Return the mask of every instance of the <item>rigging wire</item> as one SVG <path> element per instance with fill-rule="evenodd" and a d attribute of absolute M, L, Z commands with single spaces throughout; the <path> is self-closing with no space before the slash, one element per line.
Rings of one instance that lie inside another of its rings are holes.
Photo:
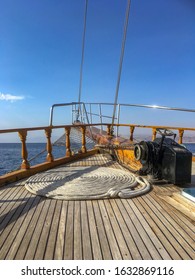
<path fill-rule="evenodd" d="M 83 72 L 84 57 L 85 47 L 86 28 L 87 16 L 88 4 L 88 0 L 86 0 L 85 3 L 84 21 L 84 25 L 82 41 L 82 53 L 81 57 L 80 74 L 79 91 L 78 101 L 80 104 L 81 100 L 82 88 Z M 77 120 L 78 120 L 80 109 L 80 105 L 78 105 L 78 107 Z"/>
<path fill-rule="evenodd" d="M 117 103 L 118 101 L 118 97 L 120 82 L 122 69 L 124 54 L 126 39 L 127 32 L 128 26 L 129 16 L 130 12 L 130 8 L 131 0 L 128 0 L 126 11 L 126 14 L 124 28 L 122 44 L 121 51 L 120 60 L 119 64 L 118 77 L 117 82 L 115 95 L 114 106 L 112 120 L 112 128 L 113 128 L 116 112 Z"/>

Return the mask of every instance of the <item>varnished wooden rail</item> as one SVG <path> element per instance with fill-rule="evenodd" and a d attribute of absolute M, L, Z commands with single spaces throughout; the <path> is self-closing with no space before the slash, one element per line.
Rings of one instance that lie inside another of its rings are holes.
<path fill-rule="evenodd" d="M 133 141 L 134 139 L 134 135 L 135 129 L 140 128 L 144 128 L 148 129 L 148 128 L 152 130 L 152 139 L 153 141 L 156 137 L 157 133 L 157 129 L 161 129 L 176 130 L 178 131 L 178 137 L 179 135 L 178 143 L 181 144 L 183 143 L 183 138 L 185 130 L 186 131 L 194 131 L 195 133 L 195 128 L 180 127 L 164 126 L 149 126 L 145 125 L 127 124 L 116 124 L 113 126 L 124 127 L 129 127 L 130 129 L 130 138 L 129 136 L 130 141 Z"/>
<path fill-rule="evenodd" d="M 104 137 L 108 140 L 113 137 L 112 125 L 107 123 L 86 124 L 82 124 L 78 124 L 70 125 L 50 126 L 42 127 L 18 128 L 12 129 L 0 130 L 0 134 L 9 133 L 13 133 L 17 132 L 21 142 L 21 153 L 22 159 L 21 168 L 19 171 L 15 171 L 2 176 L 0 176 L 0 185 L 10 181 L 14 181 L 31 175 L 32 174 L 45 170 L 63 163 L 87 156 L 90 154 L 93 154 L 97 152 L 97 148 L 92 151 L 87 151 L 86 144 L 86 133 L 89 137 L 91 132 L 88 128 L 89 126 L 96 127 L 100 127 L 99 131 L 99 135 L 100 135 L 101 127 L 105 125 L 108 129 L 104 131 L 103 135 L 96 138 L 97 142 L 103 137 Z M 28 154 L 26 142 L 28 132 L 33 131 L 39 131 L 42 130 L 45 132 L 46 142 L 46 147 L 47 153 L 46 160 L 44 163 L 31 167 L 28 161 Z M 132 143 L 134 139 L 134 134 L 135 130 L 142 128 L 147 128 L 151 129 L 153 141 L 156 137 L 158 127 L 162 129 L 177 130 L 178 132 L 179 139 L 178 141 L 180 144 L 183 143 L 183 136 L 185 131 L 195 131 L 195 128 L 168 127 L 166 126 L 151 126 L 131 124 L 115 124 L 114 127 L 129 127 L 129 132 L 130 134 L 129 139 Z M 66 153 L 64 157 L 59 159 L 54 159 L 52 152 L 52 148 L 51 137 L 53 129 L 62 129 L 62 127 L 65 131 L 65 141 Z M 74 156 L 71 150 L 70 133 L 72 127 L 80 128 L 82 134 L 81 147 L 81 154 L 75 154 Z"/>
<path fill-rule="evenodd" d="M 86 124 L 78 124 L 73 125 L 68 125 L 40 127 L 20 128 L 0 130 L 0 134 L 11 133 L 15 133 L 17 132 L 21 142 L 21 154 L 22 160 L 20 170 L 14 171 L 4 175 L 0 176 L 0 185 L 4 185 L 6 183 L 18 180 L 26 177 L 41 171 L 43 171 L 61 164 L 84 157 L 97 152 L 97 149 L 94 148 L 93 150 L 87 152 L 86 143 L 86 127 L 91 126 Z M 33 131 L 41 131 L 42 129 L 45 133 L 46 141 L 46 146 L 47 154 L 45 162 L 34 166 L 30 166 L 28 159 L 28 153 L 26 141 L 27 141 L 28 132 Z M 64 157 L 58 159 L 54 159 L 52 152 L 52 146 L 51 139 L 52 131 L 55 129 L 62 129 L 62 127 L 65 131 L 65 142 L 66 152 Z M 70 132 L 72 127 L 76 127 L 79 128 L 82 134 L 81 149 L 80 148 L 81 153 L 74 155 L 71 150 Z M 97 126 L 100 124 L 95 124 L 93 125 Z"/>
<path fill-rule="evenodd" d="M 72 156 L 70 139 L 70 132 L 72 127 L 76 127 L 81 129 L 82 137 L 81 149 L 82 153 L 87 153 L 85 136 L 86 132 L 86 127 L 92 126 L 88 124 L 76 124 L 74 125 L 66 125 L 54 126 L 38 127 L 22 128 L 8 129 L 0 130 L 0 134 L 11 133 L 15 133 L 17 132 L 20 139 L 22 145 L 21 148 L 21 152 L 22 160 L 21 169 L 29 169 L 30 165 L 28 161 L 28 153 L 26 143 L 28 132 L 33 131 L 39 131 L 43 130 L 45 131 L 46 141 L 46 146 L 47 154 L 46 161 L 49 162 L 53 162 L 54 158 L 52 152 L 52 147 L 51 138 L 52 130 L 57 129 L 61 129 L 62 127 L 65 131 L 66 139 L 65 143 L 66 149 L 66 157 L 70 157 Z M 101 124 L 93 124 L 93 126 L 98 126 Z"/>

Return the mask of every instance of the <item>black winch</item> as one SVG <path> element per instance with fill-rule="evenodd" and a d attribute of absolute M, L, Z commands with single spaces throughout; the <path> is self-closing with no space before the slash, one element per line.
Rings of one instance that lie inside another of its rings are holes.
<path fill-rule="evenodd" d="M 139 171 L 139 175 L 148 175 L 152 181 L 159 180 L 163 179 L 171 183 L 176 184 L 183 184 L 190 183 L 191 181 L 192 153 L 182 145 L 178 144 L 175 140 L 176 135 L 171 131 L 167 129 L 157 129 L 157 132 L 163 137 L 157 138 L 153 141 L 142 141 L 134 146 L 134 151 L 135 159 L 141 161 L 142 167 Z M 174 136 L 174 139 L 170 138 L 170 136 Z"/>

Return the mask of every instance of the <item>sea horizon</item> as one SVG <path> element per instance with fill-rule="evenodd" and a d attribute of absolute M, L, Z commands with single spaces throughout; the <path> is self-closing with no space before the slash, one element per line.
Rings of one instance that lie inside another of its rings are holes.
<path fill-rule="evenodd" d="M 18 143 L 0 143 L 0 176 L 1 176 L 9 172 L 20 169 L 20 166 L 22 162 L 21 153 L 21 143 L 16 142 Z M 29 161 L 31 166 L 33 166 L 37 164 L 45 162 L 46 160 L 47 153 L 46 148 L 46 143 L 42 142 L 30 143 L 27 142 L 28 157 L 28 161 Z M 65 144 L 63 147 L 62 145 L 58 146 L 54 145 L 53 147 L 52 145 L 52 153 L 55 159 L 65 156 L 66 151 Z M 189 142 L 191 143 L 183 143 L 183 145 L 185 145 L 187 149 L 191 151 L 194 156 L 195 156 L 195 143 Z"/>

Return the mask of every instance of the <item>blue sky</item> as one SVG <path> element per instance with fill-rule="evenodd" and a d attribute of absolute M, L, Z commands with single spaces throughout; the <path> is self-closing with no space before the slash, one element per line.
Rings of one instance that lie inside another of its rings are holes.
<path fill-rule="evenodd" d="M 78 101 L 79 76 L 81 55 L 84 10 L 85 0 L 0 0 L 0 129 L 4 128 L 38 126 L 48 125 L 49 109 L 53 103 Z M 118 101 L 122 103 L 152 104 L 195 109 L 195 0 L 132 0 L 130 14 L 126 46 Z M 83 76 L 82 101 L 99 102 L 113 102 L 116 85 L 126 5 L 127 0 L 89 0 L 88 9 L 85 56 Z M 153 115 L 154 124 L 162 124 L 163 120 L 167 125 L 171 119 L 174 125 L 194 126 L 194 114 L 188 114 L 178 115 L 166 113 L 162 115 L 162 111 Z M 132 110 L 123 121 L 150 124 L 149 112 L 144 117 L 138 109 L 137 113 Z"/>

